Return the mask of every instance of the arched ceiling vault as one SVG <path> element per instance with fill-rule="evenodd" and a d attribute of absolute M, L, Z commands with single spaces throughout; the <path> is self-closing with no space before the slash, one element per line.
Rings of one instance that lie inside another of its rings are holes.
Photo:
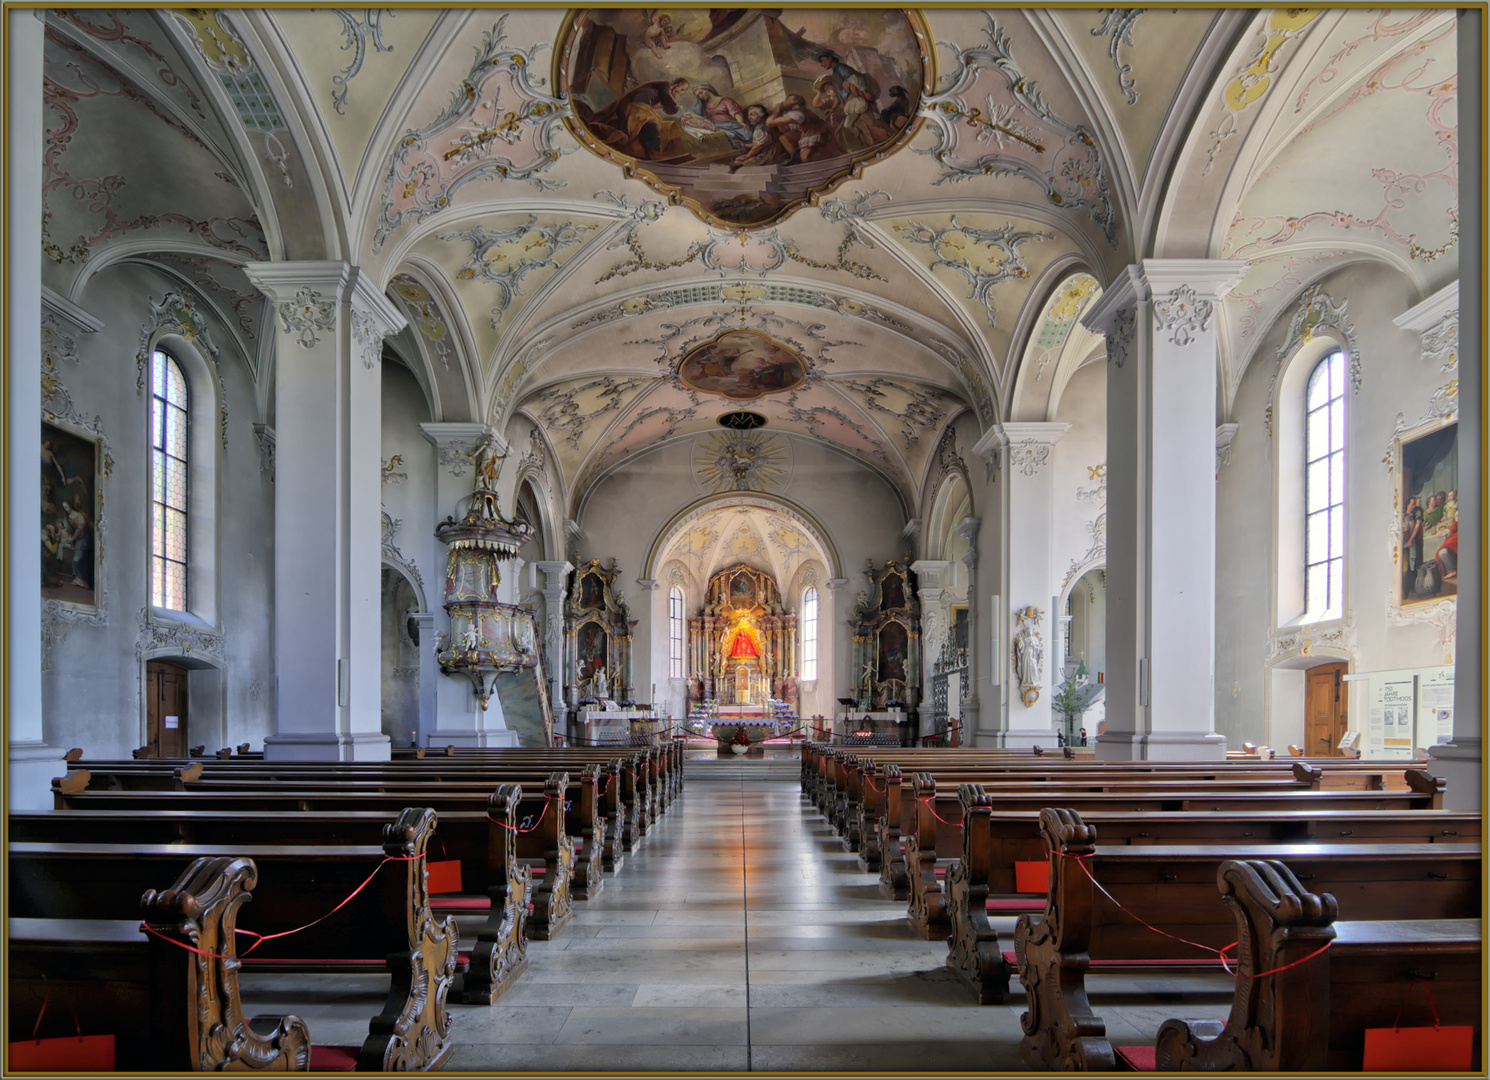
<path fill-rule="evenodd" d="M 433 415 L 503 425 L 520 413 L 544 429 L 572 509 L 618 461 L 715 429 L 718 414 L 743 406 L 767 416 L 767 431 L 826 444 L 884 476 L 911 507 L 935 438 L 965 408 L 981 426 L 1054 409 L 1060 375 L 1090 356 L 1095 343 L 1068 334 L 1056 359 L 1041 342 L 1050 298 L 1079 270 L 1102 284 L 1138 257 L 1244 258 L 1252 268 L 1219 314 L 1223 413 L 1267 327 L 1287 314 L 1306 285 L 1357 259 L 1387 263 L 1424 296 L 1457 277 L 1457 71 L 1452 10 L 934 9 L 903 16 L 894 9 L 596 9 L 584 17 L 557 9 L 397 9 L 50 10 L 46 16 L 44 284 L 81 304 L 95 269 L 124 259 L 152 262 L 205 298 L 246 356 L 264 353 L 241 264 L 261 259 L 344 258 L 371 273 L 411 319 L 403 354 L 421 356 Z M 752 130 L 699 129 L 700 87 L 779 111 L 798 92 L 819 143 L 767 133 L 768 165 L 747 159 Z M 688 80 L 646 106 L 667 135 L 649 147 L 635 90 Z M 852 95 L 854 72 L 874 83 L 862 122 L 823 94 Z M 763 352 L 730 354 L 746 332 Z"/>

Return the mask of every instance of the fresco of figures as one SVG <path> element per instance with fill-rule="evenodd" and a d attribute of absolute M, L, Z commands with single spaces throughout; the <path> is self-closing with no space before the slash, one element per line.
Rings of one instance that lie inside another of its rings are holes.
<path fill-rule="evenodd" d="M 744 227 L 771 224 L 847 177 L 860 162 L 892 152 L 910 139 L 926 84 L 928 60 L 922 24 L 904 9 L 586 9 L 567 23 L 559 64 L 561 87 L 571 95 L 574 132 L 590 150 L 624 164 L 629 172 L 722 225 Z"/>

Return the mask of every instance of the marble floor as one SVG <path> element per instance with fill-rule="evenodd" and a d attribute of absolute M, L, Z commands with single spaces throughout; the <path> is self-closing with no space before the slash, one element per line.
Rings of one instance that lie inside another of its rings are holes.
<path fill-rule="evenodd" d="M 893 1073 L 1025 1071 L 1019 1052 L 1021 998 L 1008 1005 L 976 1006 L 944 966 L 946 943 L 916 940 L 904 917 L 904 907 L 881 899 L 874 875 L 863 874 L 781 763 L 690 760 L 683 796 L 594 901 L 583 903 L 555 941 L 530 943 L 530 967 L 493 1006 L 451 1005 L 456 1045 L 444 1068 L 474 1073 L 867 1072 Z M 316 1043 L 360 1043 L 387 985 L 379 978 L 248 976 L 243 981 L 248 1014 L 293 1011 L 305 1019 Z M 1093 977 L 1088 986 L 1115 1042 L 1150 1041 L 1181 1000 L 1186 1018 L 1225 1017 L 1231 980 L 1203 974 L 1186 978 Z"/>

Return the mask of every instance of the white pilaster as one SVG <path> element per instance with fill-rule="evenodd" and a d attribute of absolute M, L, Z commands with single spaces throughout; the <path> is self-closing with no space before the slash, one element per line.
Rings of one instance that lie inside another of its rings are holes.
<path fill-rule="evenodd" d="M 1225 739 L 1214 731 L 1215 612 L 1215 494 L 1217 342 L 1216 302 L 1240 280 L 1248 265 L 1242 261 L 1165 259 L 1128 267 L 1082 319 L 1083 325 L 1108 339 L 1108 588 L 1106 730 L 1096 745 L 1098 758 L 1177 760 L 1224 757 Z"/>
<path fill-rule="evenodd" d="M 276 733 L 264 739 L 267 759 L 386 760 L 390 741 L 381 729 L 380 577 L 381 567 L 381 357 L 383 337 L 402 329 L 407 321 L 359 268 L 337 261 L 246 264 L 245 273 L 275 307 L 276 365 L 275 381 L 276 457 L 287 463 L 275 480 L 275 581 Z"/>
<path fill-rule="evenodd" d="M 978 687 L 978 671 L 981 665 L 978 660 L 978 651 L 984 640 L 980 627 L 983 621 L 980 617 L 977 603 L 970 603 L 968 610 L 968 642 L 965 693 L 960 692 L 957 715 L 964 732 L 965 745 L 979 745 L 978 733 L 985 731 Z M 962 560 L 967 572 L 969 598 L 978 597 L 978 541 L 981 519 L 970 516 L 963 519 L 954 527 L 954 531 L 968 541 L 969 547 Z M 950 718 L 953 703 L 949 700 L 948 709 Z M 989 729 L 991 734 L 996 734 L 996 729 Z"/>
<path fill-rule="evenodd" d="M 1053 566 L 1054 466 L 1055 446 L 1071 427 L 1062 422 L 1012 422 L 998 425 L 1004 454 L 1002 495 L 1007 526 L 1005 608 L 1005 622 L 1000 629 L 1005 646 L 998 662 L 1010 693 L 1000 745 L 1023 747 L 1034 745 L 1055 746 L 1057 741 L 1051 706 L 1056 676 L 1055 639 L 1059 631 L 1050 599 L 1060 588 Z M 1012 662 L 1020 621 L 1014 613 L 1032 608 L 1041 613 L 1032 624 L 1039 635 L 1044 660 L 1031 687 L 1026 688 L 1015 675 Z M 1032 702 L 1026 702 L 1030 688 L 1037 694 Z"/>
<path fill-rule="evenodd" d="M 436 666 L 435 723 L 428 742 L 435 746 L 517 746 L 516 734 L 507 727 L 499 693 L 493 692 L 484 711 L 467 676 L 439 674 Z M 423 435 L 436 449 L 434 522 L 452 516 L 459 518 L 467 507 L 460 502 L 472 493 L 476 472 L 475 456 L 486 443 L 495 444 L 499 455 L 505 456 L 506 448 L 492 427 L 484 423 L 450 422 L 420 424 Z M 439 569 L 440 590 L 428 599 L 435 613 L 435 634 L 430 649 L 449 635 L 449 619 L 444 607 L 444 587 L 447 552 L 437 541 L 434 546 L 435 564 Z M 502 588 L 506 588 L 513 573 L 511 566 L 502 566 Z"/>
<path fill-rule="evenodd" d="M 43 117 L 43 25 L 40 11 L 20 8 L 7 10 L 6 102 L 9 144 L 6 162 L 7 240 L 6 311 L 6 426 L 7 542 L 10 555 L 6 579 L 5 702 L 8 742 L 7 804 L 10 810 L 50 808 L 50 779 L 65 772 L 61 750 L 45 743 L 41 681 L 41 582 L 36 559 L 20 557 L 37 549 L 38 509 L 40 504 L 41 332 L 41 248 Z"/>
<path fill-rule="evenodd" d="M 564 642 L 563 605 L 566 599 L 568 575 L 575 569 L 570 562 L 560 561 L 540 561 L 533 564 L 544 573 L 544 581 L 541 591 L 545 604 L 543 660 L 555 730 L 566 731 L 567 704 L 564 699 Z"/>

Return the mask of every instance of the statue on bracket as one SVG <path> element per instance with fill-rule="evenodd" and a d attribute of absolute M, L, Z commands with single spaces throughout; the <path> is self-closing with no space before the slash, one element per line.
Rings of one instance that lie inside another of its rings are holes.
<path fill-rule="evenodd" d="M 1043 640 L 1037 628 L 1045 612 L 1032 606 L 1015 610 L 1018 625 L 1013 644 L 1013 656 L 1015 676 L 1019 685 L 1021 701 L 1027 706 L 1033 706 L 1039 698 L 1043 671 Z"/>
<path fill-rule="evenodd" d="M 884 709 L 894 703 L 914 714 L 921 690 L 920 606 L 912 571 L 892 558 L 880 568 L 870 559 L 865 572 L 870 589 L 859 591 L 850 622 L 853 632 L 853 670 L 858 674 L 855 691 L 861 709 Z"/>
<path fill-rule="evenodd" d="M 566 697 L 573 708 L 582 700 L 610 698 L 625 702 L 633 699 L 631 663 L 632 632 L 638 621 L 631 617 L 628 605 L 617 584 L 621 571 L 616 559 L 612 558 L 607 566 L 598 559 L 581 561 L 572 576 L 564 609 Z"/>

